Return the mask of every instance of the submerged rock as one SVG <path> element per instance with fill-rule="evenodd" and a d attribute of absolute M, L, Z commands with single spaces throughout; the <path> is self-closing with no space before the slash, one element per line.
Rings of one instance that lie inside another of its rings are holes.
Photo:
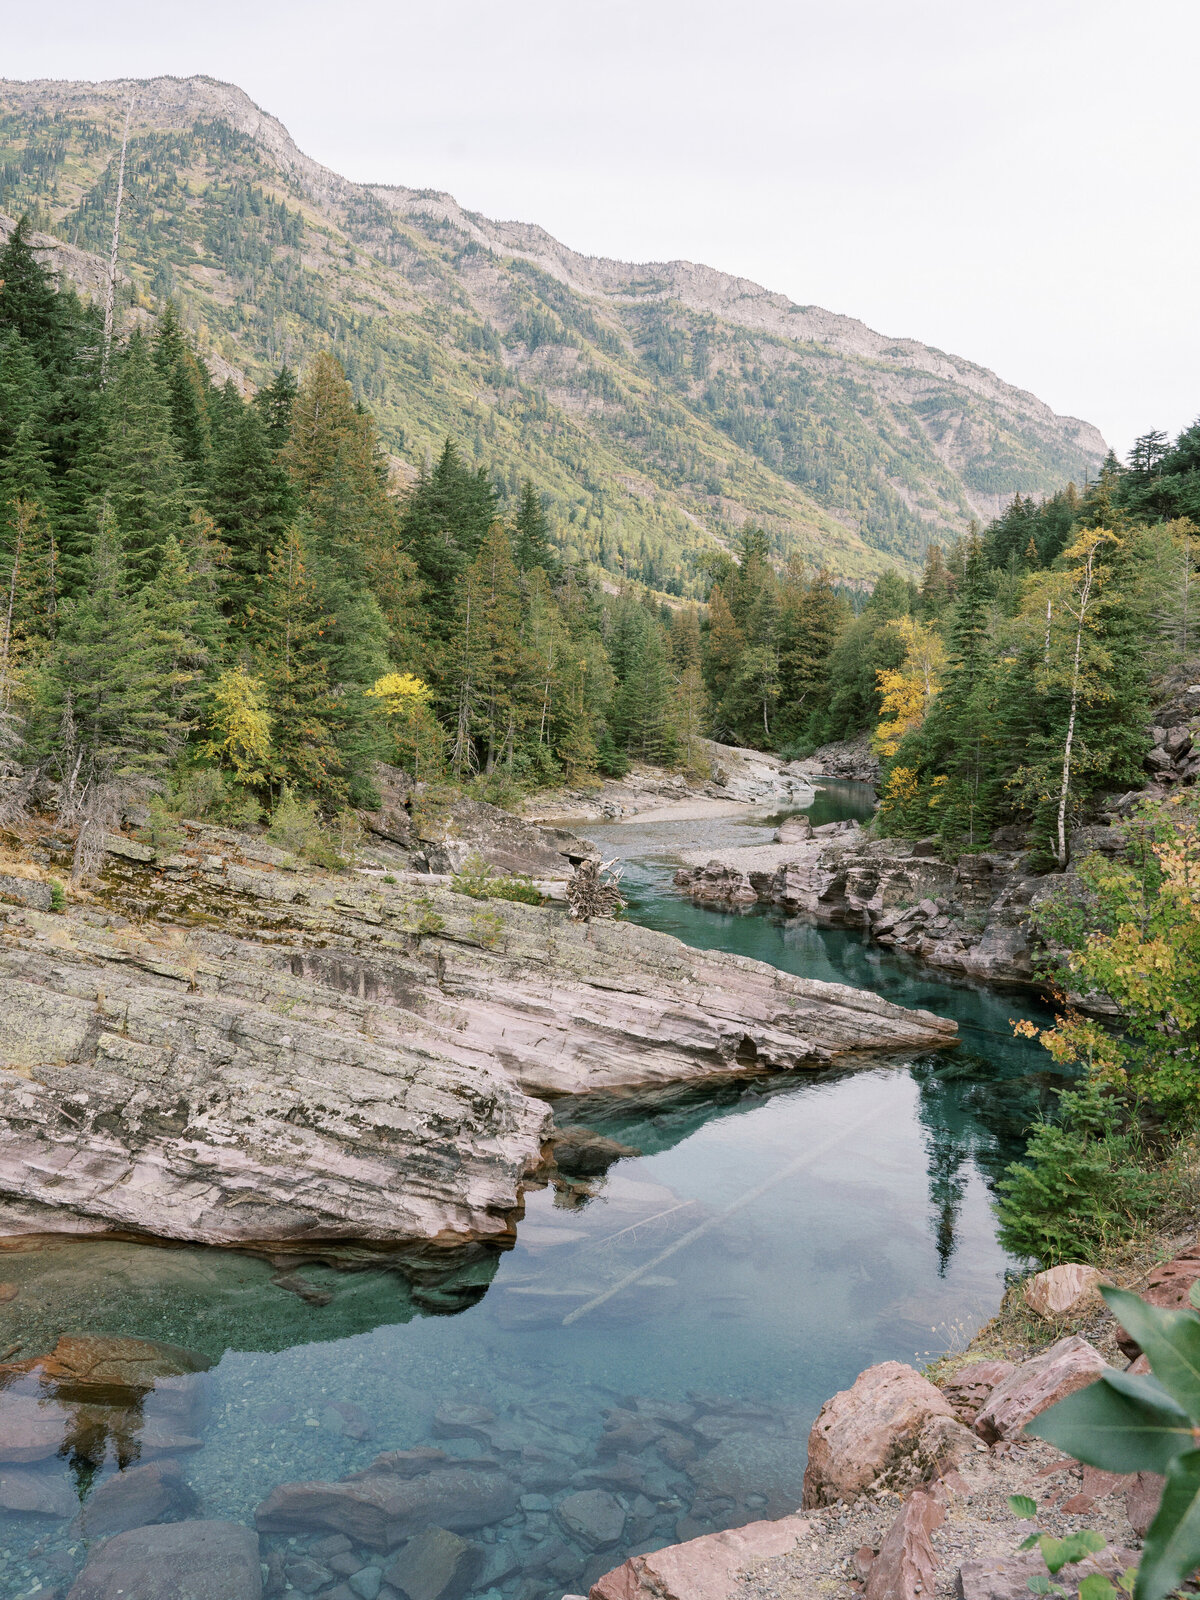
<path fill-rule="evenodd" d="M 80 1528 L 86 1537 L 94 1538 L 188 1516 L 197 1508 L 197 1497 L 184 1481 L 179 1463 L 168 1459 L 126 1469 L 100 1482 L 89 1497 L 80 1516 Z"/>
<path fill-rule="evenodd" d="M 0 1469 L 0 1511 L 64 1519 L 72 1516 L 77 1509 L 77 1500 L 68 1485 L 61 1476 L 19 1468 Z"/>
<path fill-rule="evenodd" d="M 257 1535 L 246 1526 L 224 1521 L 190 1521 L 137 1529 L 114 1536 L 93 1552 L 69 1593 L 68 1600 L 262 1600 L 262 1578 Z"/>
<path fill-rule="evenodd" d="M 459 1464 L 437 1451 L 387 1452 L 365 1470 L 334 1482 L 311 1481 L 280 1484 L 257 1508 L 254 1519 L 260 1531 L 275 1533 L 308 1532 L 317 1527 L 344 1534 L 373 1549 L 387 1550 L 430 1525 L 454 1531 L 469 1531 L 501 1520 L 517 1509 L 517 1490 L 510 1477 L 495 1466 L 482 1463 Z"/>
<path fill-rule="evenodd" d="M 457 1600 L 470 1589 L 483 1564 L 483 1549 L 444 1527 L 429 1527 L 411 1539 L 383 1575 L 389 1583 L 409 1600 Z"/>
<path fill-rule="evenodd" d="M 124 1232 L 214 1243 L 298 1249 L 323 1241 L 454 1243 L 512 1237 L 513 1212 L 551 1126 L 542 1097 L 759 1071 L 815 1068 L 867 1051 L 921 1048 L 954 1040 L 955 1024 L 844 986 L 799 978 L 743 957 L 691 950 L 668 936 L 626 924 L 573 925 L 562 912 L 332 873 L 293 871 L 244 857 L 223 841 L 223 856 L 195 855 L 186 874 L 122 859 L 109 870 L 107 901 L 139 915 L 141 925 L 113 928 L 94 910 L 52 917 L 0 907 L 7 935 L 0 957 L 0 1169 L 0 1232 Z"/>

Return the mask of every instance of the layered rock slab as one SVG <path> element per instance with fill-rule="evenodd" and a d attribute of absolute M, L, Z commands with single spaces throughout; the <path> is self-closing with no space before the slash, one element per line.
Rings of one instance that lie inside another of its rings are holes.
<path fill-rule="evenodd" d="M 112 857 L 104 910 L 76 910 L 64 917 L 0 906 L 0 1231 L 130 1232 L 222 1244 L 303 1244 L 351 1239 L 384 1244 L 510 1237 L 523 1183 L 538 1163 L 551 1120 L 541 1097 L 768 1069 L 811 1069 L 867 1051 L 916 1049 L 953 1041 L 955 1024 L 848 987 L 795 977 L 746 958 L 691 950 L 666 935 L 619 923 L 578 927 L 557 911 L 333 874 L 291 871 L 261 861 L 244 853 L 191 850 L 147 862 Z"/>

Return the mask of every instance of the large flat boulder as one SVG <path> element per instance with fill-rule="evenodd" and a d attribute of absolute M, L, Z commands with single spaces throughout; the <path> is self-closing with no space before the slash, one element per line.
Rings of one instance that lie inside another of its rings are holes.
<path fill-rule="evenodd" d="M 880 1478 L 895 1489 L 914 1486 L 974 1448 L 970 1432 L 956 1418 L 950 1401 L 913 1367 L 891 1360 L 864 1370 L 850 1389 L 838 1393 L 824 1404 L 811 1430 L 803 1488 L 803 1506 L 810 1509 L 842 1500 L 852 1500 Z"/>
<path fill-rule="evenodd" d="M 250 1528 L 230 1522 L 197 1520 L 140 1528 L 116 1535 L 94 1550 L 70 1591 L 67 1600 L 262 1600 L 262 1579 L 257 1535 Z"/>
<path fill-rule="evenodd" d="M 547 879 L 567 877 L 574 862 L 599 856 L 593 845 L 560 829 L 546 830 L 532 822 L 484 802 L 459 797 L 444 809 L 435 804 L 423 805 L 419 794 L 413 824 L 414 833 L 424 846 L 429 868 L 433 873 L 457 872 L 473 854 L 499 874 Z"/>
<path fill-rule="evenodd" d="M 748 1565 L 790 1552 L 811 1530 L 811 1521 L 798 1513 L 778 1520 L 764 1520 L 704 1536 L 631 1558 L 601 1577 L 591 1587 L 589 1600 L 730 1600 L 741 1591 L 737 1574 Z"/>
<path fill-rule="evenodd" d="M 303 1249 L 350 1240 L 384 1244 L 511 1239 L 524 1182 L 540 1165 L 551 1118 L 545 1098 L 770 1070 L 820 1070 L 836 1059 L 953 1042 L 954 1022 L 896 1006 L 872 993 L 801 977 L 735 955 L 690 949 L 666 935 L 624 923 L 575 924 L 559 911 L 349 874 L 241 863 L 231 849 L 221 865 L 177 885 L 170 871 L 128 862 L 110 869 L 105 892 L 116 907 L 138 908 L 139 930 L 119 932 L 71 912 L 52 918 L 53 945 L 32 911 L 5 925 L 0 966 L 0 1231 L 129 1232 L 226 1245 Z M 145 924 L 145 896 L 153 895 L 176 925 Z"/>
<path fill-rule="evenodd" d="M 517 1508 L 517 1488 L 511 1476 L 495 1466 L 458 1463 L 433 1451 L 382 1455 L 367 1469 L 337 1481 L 303 1481 L 278 1485 L 255 1511 L 255 1523 L 261 1532 L 291 1534 L 319 1528 L 343 1534 L 376 1550 L 387 1550 L 431 1525 L 454 1532 L 473 1530 L 501 1520 Z"/>
<path fill-rule="evenodd" d="M 1102 1355 L 1086 1340 L 1077 1335 L 1060 1340 L 1045 1351 L 1018 1365 L 1012 1374 L 995 1387 L 975 1420 L 975 1432 L 988 1443 L 1015 1438 L 1030 1420 L 1060 1400 L 1095 1381 L 1109 1368 Z"/>

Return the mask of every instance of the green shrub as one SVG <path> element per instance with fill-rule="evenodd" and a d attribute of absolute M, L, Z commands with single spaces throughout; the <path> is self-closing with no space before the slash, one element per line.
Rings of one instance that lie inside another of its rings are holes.
<path fill-rule="evenodd" d="M 217 768 L 196 767 L 181 775 L 174 786 L 175 809 L 180 816 L 200 820 L 216 820 L 234 828 L 251 826 L 261 821 L 263 807 L 251 791 Z"/>
<path fill-rule="evenodd" d="M 55 913 L 65 913 L 67 906 L 67 899 L 64 887 L 58 880 L 50 879 L 49 884 L 51 895 L 51 911 Z"/>
<path fill-rule="evenodd" d="M 497 912 L 485 912 L 472 916 L 470 925 L 480 945 L 488 949 L 493 948 L 498 942 L 504 930 L 504 920 Z"/>
<path fill-rule="evenodd" d="M 1130 1236 L 1163 1204 L 1171 1188 L 1171 1176 L 1164 1168 L 1145 1166 L 1145 1152 L 1137 1133 L 1121 1126 L 1119 1107 L 1090 1079 L 1077 1089 L 1060 1094 L 1056 1119 L 1037 1124 L 1029 1141 L 1024 1161 L 1010 1165 L 998 1188 L 1002 1197 L 997 1204 L 1000 1243 L 1011 1253 L 1047 1264 L 1085 1260 Z"/>
<path fill-rule="evenodd" d="M 149 800 L 147 822 L 138 830 L 140 838 L 157 850 L 170 852 L 176 850 L 184 841 L 184 836 L 178 825 L 180 811 L 161 795 L 155 795 Z"/>
<path fill-rule="evenodd" d="M 271 817 L 267 833 L 269 841 L 316 865 L 332 869 L 341 867 L 345 864 L 323 829 L 314 802 L 300 799 L 285 785 Z"/>
<path fill-rule="evenodd" d="M 598 742 L 596 748 L 596 768 L 603 776 L 616 779 L 622 778 L 628 773 L 630 766 L 629 758 L 614 742 L 611 733 L 606 730 Z"/>
<path fill-rule="evenodd" d="M 473 852 L 465 860 L 457 873 L 452 876 L 450 886 L 452 891 L 477 899 L 500 899 L 541 906 L 545 898 L 528 876 L 503 876 L 496 873 L 477 852 Z"/>
<path fill-rule="evenodd" d="M 394 874 L 386 873 L 382 876 L 382 882 L 392 885 L 396 884 L 398 881 Z"/>

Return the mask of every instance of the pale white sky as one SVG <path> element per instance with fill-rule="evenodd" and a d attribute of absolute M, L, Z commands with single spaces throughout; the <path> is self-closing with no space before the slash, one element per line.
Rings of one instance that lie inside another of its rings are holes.
<path fill-rule="evenodd" d="M 1200 415 L 1200 3 L 1196 0 L 713 0 L 217 0 L 60 0 L 41 9 L 2 0 L 0 76 L 92 79 L 203 72 L 236 83 L 286 124 L 304 151 L 351 178 L 446 189 L 474 211 L 539 223 L 574 248 L 629 260 L 695 259 L 979 362 L 1066 412 L 1092 420 L 1119 451 L 1150 426 L 1176 432 Z"/>

